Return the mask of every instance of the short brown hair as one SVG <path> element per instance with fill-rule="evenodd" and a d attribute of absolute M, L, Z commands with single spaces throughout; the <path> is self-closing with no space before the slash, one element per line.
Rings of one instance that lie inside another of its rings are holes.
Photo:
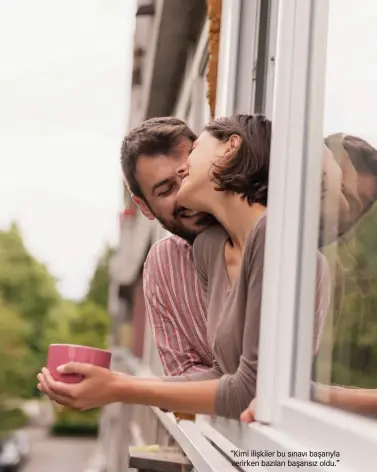
<path fill-rule="evenodd" d="M 205 126 L 205 130 L 218 140 L 225 142 L 234 134 L 241 136 L 242 143 L 235 153 L 223 163 L 214 165 L 213 177 L 219 191 L 229 191 L 239 194 L 251 204 L 256 202 L 267 206 L 271 135 L 271 122 L 262 114 L 248 115 L 239 114 L 235 116 L 216 119 Z"/>
<path fill-rule="evenodd" d="M 121 149 L 121 163 L 123 172 L 128 186 L 131 193 L 145 200 L 144 196 L 139 183 L 136 177 L 136 169 L 138 160 L 141 155 L 153 157 L 161 154 L 170 155 L 174 154 L 182 138 L 185 137 L 192 141 L 196 140 L 196 136 L 190 128 L 181 120 L 173 117 L 160 117 L 156 118 L 152 118 L 142 123 L 139 127 L 135 128 L 124 138 Z"/>
<path fill-rule="evenodd" d="M 377 177 L 377 150 L 366 141 L 359 137 L 351 135 L 345 135 L 342 142 L 343 146 L 347 152 L 356 171 L 356 172 L 360 173 L 371 174 Z"/>

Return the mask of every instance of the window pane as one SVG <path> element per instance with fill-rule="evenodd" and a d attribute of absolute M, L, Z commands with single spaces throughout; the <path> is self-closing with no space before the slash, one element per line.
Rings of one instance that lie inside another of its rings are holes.
<path fill-rule="evenodd" d="M 325 285 L 330 287 L 331 301 L 320 337 L 320 345 L 313 367 L 313 399 L 362 414 L 372 415 L 377 412 L 377 350 L 377 202 L 377 128 L 375 118 L 377 99 L 377 5 L 370 1 L 332 0 L 330 4 L 326 80 L 324 127 L 325 145 L 323 159 L 323 168 L 319 249 L 326 258 L 330 276 Z M 315 333 L 322 330 L 317 318 Z M 322 287 L 322 297 L 326 292 L 326 287 Z"/>

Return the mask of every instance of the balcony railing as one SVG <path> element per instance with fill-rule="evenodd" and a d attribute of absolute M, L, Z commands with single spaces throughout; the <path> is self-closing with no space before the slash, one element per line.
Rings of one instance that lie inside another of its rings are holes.
<path fill-rule="evenodd" d="M 119 472 L 127 470 L 129 459 L 129 450 L 130 446 L 157 445 L 164 447 L 174 447 L 182 451 L 192 465 L 193 470 L 200 472 L 228 472 L 236 470 L 245 471 L 250 469 L 231 465 L 234 458 L 233 451 L 242 448 L 242 429 L 246 428 L 234 421 L 222 419 L 213 419 L 203 416 L 198 416 L 195 421 L 179 420 L 171 413 L 164 413 L 159 408 L 136 405 L 117 404 L 109 406 L 105 409 L 101 434 L 102 450 L 106 456 L 107 472 Z M 150 366 L 142 362 L 125 349 L 115 348 L 113 352 L 113 369 L 128 374 L 137 376 L 150 377 L 157 376 Z M 154 357 L 158 354 L 151 349 L 149 357 Z M 152 364 L 156 365 L 156 359 L 152 359 Z"/>

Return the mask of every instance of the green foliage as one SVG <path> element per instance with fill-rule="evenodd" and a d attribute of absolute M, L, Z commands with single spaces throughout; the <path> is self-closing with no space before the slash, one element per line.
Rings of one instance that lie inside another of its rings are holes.
<path fill-rule="evenodd" d="M 26 396 L 30 391 L 30 370 L 33 365 L 30 347 L 28 342 L 30 331 L 30 325 L 22 318 L 20 314 L 8 306 L 0 298 L 0 359 L 2 359 L 0 366 L 0 409 L 2 403 L 13 396 Z"/>
<path fill-rule="evenodd" d="M 68 436 L 97 436 L 100 417 L 100 409 L 95 409 L 84 411 L 73 410 L 65 407 L 64 409 L 56 413 L 55 420 L 51 428 L 51 433 L 55 435 Z"/>
<path fill-rule="evenodd" d="M 9 231 L 0 231 L 0 293 L 3 299 L 9 304 L 13 305 L 26 318 L 32 321 L 34 325 L 42 324 L 49 311 L 54 305 L 59 298 L 54 279 L 49 273 L 45 265 L 39 262 L 29 254 L 24 245 L 19 231 L 17 225 L 13 225 Z"/>
<path fill-rule="evenodd" d="M 100 348 L 107 348 L 107 337 L 110 321 L 106 311 L 109 279 L 108 274 L 108 266 L 112 251 L 108 247 L 101 257 L 94 272 L 86 298 L 80 303 L 64 300 L 60 296 L 56 288 L 54 279 L 44 264 L 35 259 L 25 248 L 18 226 L 14 223 L 8 231 L 0 231 L 0 403 L 0 423 L 2 427 L 2 434 L 20 424 L 20 415 L 9 412 L 6 407 L 12 400 L 30 396 L 36 393 L 36 374 L 46 362 L 47 348 L 50 343 L 61 343 L 82 344 Z M 84 413 L 84 418 L 92 415 Z"/>
<path fill-rule="evenodd" d="M 334 307 L 336 322 L 334 335 L 330 326 L 324 331 L 323 342 L 334 342 L 333 349 L 332 381 L 336 384 L 355 386 L 365 388 L 377 388 L 377 319 L 377 205 L 375 205 L 354 230 L 336 249 L 338 259 L 341 269 L 341 277 L 337 278 L 336 283 L 343 286 L 344 290 L 338 307 Z"/>
<path fill-rule="evenodd" d="M 86 300 L 91 301 L 97 304 L 106 310 L 107 310 L 108 306 L 109 277 L 109 268 L 110 260 L 115 251 L 111 247 L 106 247 L 99 259 L 91 280 L 89 284 L 88 292 L 86 296 Z"/>
<path fill-rule="evenodd" d="M 8 231 L 0 231 L 0 297 L 5 305 L 14 311 L 15 322 L 22 332 L 21 338 L 28 353 L 26 366 L 29 370 L 22 383 L 28 382 L 29 394 L 33 394 L 35 387 L 35 376 L 46 355 L 43 345 L 43 335 L 45 324 L 48 319 L 49 313 L 59 299 L 59 295 L 56 289 L 54 280 L 45 266 L 34 258 L 26 249 L 17 225 L 13 224 Z M 13 326 L 9 320 L 11 316 L 3 305 L 4 318 L 2 322 Z M 14 356 L 9 358 L 9 365 L 12 361 Z M 15 360 L 16 364 L 22 362 Z M 6 375 L 2 373 L 0 377 Z"/>
<path fill-rule="evenodd" d="M 85 345 L 100 348 L 107 348 L 107 338 L 110 322 L 109 314 L 101 307 L 91 302 L 85 302 L 78 304 L 64 300 L 52 311 L 52 317 L 50 325 L 46 331 L 45 338 L 47 344 L 56 343 L 63 343 Z"/>
<path fill-rule="evenodd" d="M 28 418 L 26 414 L 19 408 L 0 408 L 0 439 L 5 436 L 8 432 L 13 430 L 22 428 L 26 426 L 28 422 Z"/>

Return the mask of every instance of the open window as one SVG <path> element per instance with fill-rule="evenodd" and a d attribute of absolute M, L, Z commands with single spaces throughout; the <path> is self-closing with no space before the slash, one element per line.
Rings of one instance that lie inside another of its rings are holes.
<path fill-rule="evenodd" d="M 258 385 L 258 424 L 251 427 L 250 441 L 270 449 L 325 452 L 335 451 L 334 455 L 323 458 L 347 470 L 372 471 L 376 467 L 372 460 L 377 444 L 374 395 L 377 384 L 377 364 L 374 354 L 377 343 L 376 293 L 377 285 L 377 247 L 374 242 L 377 229 L 376 204 L 377 193 L 376 160 L 377 131 L 374 125 L 374 107 L 377 102 L 375 58 L 377 33 L 374 27 L 377 9 L 371 2 L 296 0 L 280 2 L 278 33 L 277 71 L 274 99 L 269 205 Z M 316 284 L 319 258 L 325 259 L 328 272 L 323 297 L 329 301 L 323 323 L 318 321 Z M 328 464 L 318 462 L 318 471 Z M 338 392 L 351 394 L 340 397 Z"/>

